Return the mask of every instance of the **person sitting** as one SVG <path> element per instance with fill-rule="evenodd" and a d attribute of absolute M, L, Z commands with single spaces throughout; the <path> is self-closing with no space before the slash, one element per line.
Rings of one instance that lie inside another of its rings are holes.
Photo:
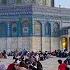
<path fill-rule="evenodd" d="M 67 65 L 64 63 L 62 63 L 62 60 L 58 60 L 58 63 L 61 65 L 58 66 L 58 70 L 67 70 Z"/>
<path fill-rule="evenodd" d="M 2 54 L 4 58 L 7 58 L 7 55 L 5 50 L 3 50 Z"/>
<path fill-rule="evenodd" d="M 37 70 L 43 70 L 42 63 L 41 65 L 40 61 L 37 61 Z"/>
<path fill-rule="evenodd" d="M 7 69 L 8 70 L 16 70 L 14 67 L 15 64 L 13 63 L 9 65 Z"/>
<path fill-rule="evenodd" d="M 28 70 L 28 66 L 24 63 L 26 62 L 22 62 L 21 60 L 19 67 L 19 70 Z"/>
<path fill-rule="evenodd" d="M 20 62 L 17 58 L 15 61 L 8 66 L 7 70 L 18 70 L 19 68 L 19 64 Z"/>

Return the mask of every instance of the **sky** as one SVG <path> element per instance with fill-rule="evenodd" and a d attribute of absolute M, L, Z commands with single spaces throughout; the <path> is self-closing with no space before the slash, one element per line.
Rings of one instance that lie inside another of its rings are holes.
<path fill-rule="evenodd" d="M 70 8 L 70 0 L 55 0 L 55 6 L 58 7 L 59 7 L 60 4 L 60 7 L 64 8 L 62 7 L 66 8 Z"/>

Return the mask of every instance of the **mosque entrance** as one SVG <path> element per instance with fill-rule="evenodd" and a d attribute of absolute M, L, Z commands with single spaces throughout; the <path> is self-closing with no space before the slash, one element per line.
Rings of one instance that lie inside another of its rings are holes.
<path fill-rule="evenodd" d="M 63 50 L 68 50 L 68 41 L 67 37 L 62 37 L 61 42 L 62 51 Z"/>
<path fill-rule="evenodd" d="M 42 51 L 42 24 L 39 20 L 35 20 L 37 21 L 34 21 L 33 26 L 33 31 L 32 44 L 32 50 L 36 52 L 37 51 Z"/>
<path fill-rule="evenodd" d="M 70 36 L 69 38 L 69 52 L 70 50 Z"/>

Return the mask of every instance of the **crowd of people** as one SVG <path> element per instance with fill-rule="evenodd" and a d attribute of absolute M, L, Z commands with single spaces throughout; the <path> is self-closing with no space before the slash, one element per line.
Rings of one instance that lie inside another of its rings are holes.
<path fill-rule="evenodd" d="M 42 64 L 41 64 L 39 60 L 40 60 L 39 57 L 40 56 L 36 53 L 32 52 L 29 52 L 25 53 L 21 54 L 21 55 L 20 57 L 18 53 L 17 55 L 12 58 L 16 60 L 11 64 L 8 66 L 7 70 L 43 70 Z"/>
<path fill-rule="evenodd" d="M 0 52 L 0 58 L 7 58 L 7 55 L 5 50 L 2 51 L 4 52 Z"/>
<path fill-rule="evenodd" d="M 65 50 L 64 51 L 60 50 L 56 50 L 50 54 L 53 54 L 51 55 L 58 57 L 63 57 L 61 58 L 66 57 L 70 55 L 70 52 L 69 52 Z"/>
<path fill-rule="evenodd" d="M 21 51 L 20 52 L 16 51 L 8 53 L 6 53 L 5 49 L 2 53 L 1 51 L 3 57 L 1 57 L 1 58 L 5 57 L 3 58 L 7 58 L 7 56 L 5 55 L 12 56 L 13 56 L 14 63 L 13 61 L 12 63 L 8 65 L 7 69 L 5 67 L 5 65 L 0 66 L 0 70 L 38 70 L 43 70 L 42 64 L 39 62 L 49 58 L 50 56 L 50 55 L 47 51 L 43 53 L 44 52 L 38 51 L 40 52 L 35 52 L 31 51 L 33 52 L 27 51 L 25 49 Z M 0 54 L 0 56 L 1 56 L 1 55 Z"/>
<path fill-rule="evenodd" d="M 40 61 L 46 60 L 47 59 L 51 57 L 51 55 L 58 57 L 66 57 L 66 59 L 62 64 L 62 60 L 58 60 L 59 66 L 58 65 L 58 70 L 68 70 L 70 69 L 66 66 L 69 65 L 70 65 L 70 51 L 69 53 L 65 51 L 56 50 L 58 51 L 55 50 L 54 52 L 46 52 L 48 51 L 43 52 L 39 51 L 40 52 L 35 52 L 31 51 L 31 52 L 24 49 L 25 50 L 19 51 L 21 52 L 16 51 L 12 52 L 12 51 L 8 53 L 6 53 L 5 49 L 4 51 L 0 53 L 0 58 L 6 58 L 7 60 L 7 56 L 13 56 L 14 63 L 13 61 L 11 64 L 10 63 L 6 69 L 4 64 L 2 65 L 0 65 L 0 70 L 43 70 L 43 69 L 42 65 Z"/>
<path fill-rule="evenodd" d="M 11 64 L 8 66 L 7 70 L 43 70 L 42 64 L 39 62 L 49 58 L 50 56 L 50 55 L 47 51 L 45 52 L 40 52 L 42 51 L 36 52 L 35 52 L 31 51 L 33 52 L 27 51 L 25 49 L 19 52 L 15 51 L 8 54 L 8 56 L 12 55 L 14 57 L 12 58 L 16 60 Z"/>

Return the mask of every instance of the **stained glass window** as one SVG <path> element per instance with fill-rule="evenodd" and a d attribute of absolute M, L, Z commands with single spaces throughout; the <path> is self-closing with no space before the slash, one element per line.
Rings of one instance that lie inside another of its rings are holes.
<path fill-rule="evenodd" d="M 12 22 L 11 25 L 11 35 L 13 36 L 17 36 L 17 26 L 16 22 Z"/>
<path fill-rule="evenodd" d="M 22 28 L 23 36 L 27 36 L 29 33 L 29 22 L 30 21 L 27 20 L 23 21 Z"/>

